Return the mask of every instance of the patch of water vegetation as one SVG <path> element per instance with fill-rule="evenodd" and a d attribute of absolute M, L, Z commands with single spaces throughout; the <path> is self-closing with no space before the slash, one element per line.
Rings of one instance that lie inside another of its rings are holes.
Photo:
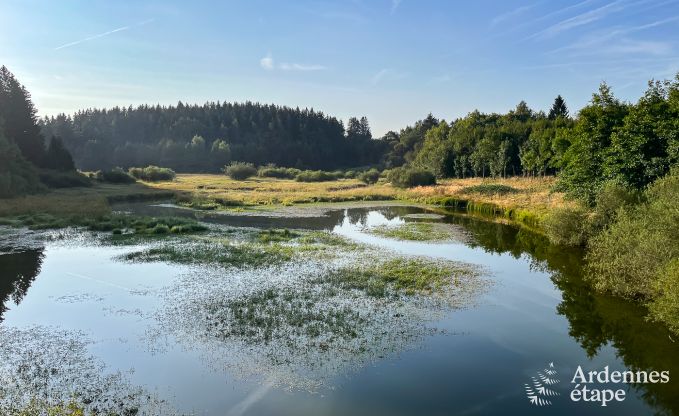
<path fill-rule="evenodd" d="M 362 320 L 359 313 L 348 305 L 335 308 L 319 308 L 318 301 L 322 296 L 312 290 L 301 293 L 291 288 L 284 288 L 279 290 L 272 288 L 261 289 L 245 297 L 236 299 L 217 301 L 206 305 L 208 324 L 215 335 L 224 338 L 233 336 L 245 338 L 249 341 L 268 343 L 275 339 L 302 337 L 316 338 L 325 335 L 329 337 L 353 338 L 357 337 L 357 328 L 361 326 Z M 329 349 L 328 343 L 318 343 L 319 349 Z"/>
<path fill-rule="evenodd" d="M 111 232 L 118 235 L 125 234 L 143 234 L 147 235 L 195 233 L 207 230 L 206 226 L 190 219 L 175 217 L 142 217 L 119 214 L 106 215 L 94 218 L 85 218 L 78 216 L 69 216 L 61 217 L 48 214 L 29 214 L 8 218 L 0 218 L 0 225 L 8 225 L 16 227 L 27 227 L 32 230 L 57 229 L 69 227 L 83 227 L 91 231 Z"/>
<path fill-rule="evenodd" d="M 43 327 L 34 327 L 23 329 L 0 326 L 0 415 L 24 416 L 45 415 L 53 416 L 112 415 L 176 414 L 169 406 L 144 389 L 130 383 L 127 374 L 120 372 L 107 374 L 104 364 L 87 353 L 87 347 L 91 342 L 84 340 L 83 334 Z"/>
<path fill-rule="evenodd" d="M 259 241 L 264 243 L 275 242 L 289 241 L 297 238 L 302 236 L 302 234 L 298 232 L 292 231 L 288 229 L 271 229 L 267 230 L 263 230 L 258 233 L 258 237 Z"/>
<path fill-rule="evenodd" d="M 421 222 L 409 222 L 397 225 L 381 225 L 367 229 L 371 233 L 383 237 L 401 240 L 414 241 L 465 241 L 467 236 L 463 229 L 451 224 L 427 222 Z"/>
<path fill-rule="evenodd" d="M 195 264 L 216 265 L 226 267 L 258 267 L 279 264 L 289 261 L 293 258 L 294 251 L 291 247 L 278 244 L 235 243 L 228 240 L 220 241 L 198 241 L 190 243 L 167 244 L 125 254 L 121 258 L 128 261 L 145 262 L 169 262 L 183 264 Z"/>
<path fill-rule="evenodd" d="M 445 288 L 461 285 L 462 279 L 475 275 L 476 271 L 470 266 L 449 262 L 439 262 L 417 258 L 413 259 L 399 257 L 380 263 L 367 266 L 363 265 L 354 265 L 331 271 L 317 280 L 319 282 L 328 282 L 336 286 L 346 289 L 359 290 L 372 297 L 397 296 L 401 294 L 412 295 L 429 295 L 441 292 Z"/>

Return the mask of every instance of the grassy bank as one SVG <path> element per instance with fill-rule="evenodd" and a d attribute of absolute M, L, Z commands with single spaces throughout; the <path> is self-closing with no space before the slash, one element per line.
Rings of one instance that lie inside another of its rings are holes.
<path fill-rule="evenodd" d="M 484 179 L 477 178 L 444 180 L 435 185 L 405 189 L 396 188 L 383 181 L 369 185 L 355 179 L 342 179 L 324 182 L 300 182 L 290 179 L 264 178 L 257 177 L 245 180 L 234 180 L 224 175 L 204 174 L 179 174 L 174 181 L 144 182 L 129 184 L 97 184 L 91 187 L 62 189 L 43 194 L 0 200 L 0 217 L 34 214 L 48 214 L 56 216 L 72 216 L 95 217 L 110 214 L 110 204 L 117 202 L 173 198 L 180 204 L 192 208 L 211 210 L 247 209 L 252 208 L 263 209 L 281 206 L 327 202 L 375 201 L 396 200 L 421 203 L 450 208 L 464 209 L 472 213 L 497 216 L 538 228 L 540 220 L 551 210 L 574 205 L 564 200 L 562 194 L 551 192 L 555 178 L 536 178 Z"/>
<path fill-rule="evenodd" d="M 563 194 L 551 192 L 555 178 L 536 178 L 483 179 L 479 178 L 444 180 L 435 185 L 405 189 L 396 188 L 382 181 L 372 185 L 368 185 L 356 179 L 345 179 L 323 182 L 299 182 L 291 179 L 255 178 L 240 181 L 231 179 L 223 175 L 197 174 L 180 174 L 175 181 L 146 184 L 156 190 L 175 192 L 181 204 L 198 209 L 240 209 L 248 207 L 259 207 L 327 202 L 368 201 L 400 200 L 453 208 L 465 209 L 470 212 L 498 216 L 534 227 L 538 226 L 541 219 L 551 210 L 575 205 L 564 200 Z"/>

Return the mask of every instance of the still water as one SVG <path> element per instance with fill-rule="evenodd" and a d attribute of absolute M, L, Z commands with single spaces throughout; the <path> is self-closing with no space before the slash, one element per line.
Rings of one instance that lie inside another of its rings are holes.
<path fill-rule="evenodd" d="M 96 239 L 77 232 L 31 244 L 0 233 L 0 328 L 4 337 L 35 337 L 35 355 L 57 347 L 62 333 L 68 340 L 55 355 L 82 347 L 83 361 L 69 362 L 77 373 L 87 363 L 88 378 L 111 373 L 121 378 L 106 379 L 113 384 L 124 382 L 144 389 L 176 411 L 201 415 L 253 414 L 312 415 L 589 414 L 679 414 L 679 346 L 662 326 L 644 321 L 645 310 L 629 302 L 592 293 L 581 280 L 582 252 L 550 245 L 543 237 L 515 227 L 453 213 L 429 219 L 461 226 L 470 238 L 461 241 L 437 243 L 393 240 L 365 232 L 368 227 L 424 220 L 414 215 L 429 212 L 421 207 L 383 206 L 336 209 L 304 217 L 201 215 L 202 220 L 236 227 L 287 228 L 326 230 L 364 244 L 407 255 L 416 255 L 465 262 L 480 266 L 490 284 L 471 305 L 432 317 L 425 334 L 330 375 L 321 388 L 307 390 L 270 382 L 272 375 L 238 372 L 224 361 L 256 360 L 256 350 L 224 350 L 213 342 L 179 340 L 169 321 L 158 326 L 158 311 L 182 304 L 176 300 L 197 284 L 196 276 L 231 272 L 160 263 L 127 263 L 115 259 L 132 248 L 100 244 Z M 671 371 L 669 384 L 615 385 L 625 390 L 625 400 L 602 407 L 598 404 L 570 401 L 571 379 L 578 365 L 587 370 L 622 370 Z M 560 382 L 548 386 L 560 394 L 549 398 L 551 405 L 537 406 L 530 403 L 525 388 L 537 374 L 551 367 Z M 192 211 L 136 204 L 120 208 L 146 214 L 195 215 Z M 0 338 L 0 344 L 9 344 L 12 340 Z"/>

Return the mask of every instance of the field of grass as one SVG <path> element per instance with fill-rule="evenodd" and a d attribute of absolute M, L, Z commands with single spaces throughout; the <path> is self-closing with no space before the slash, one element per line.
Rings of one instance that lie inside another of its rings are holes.
<path fill-rule="evenodd" d="M 86 188 L 72 188 L 56 190 L 45 194 L 0 200 L 0 217 L 40 213 L 58 216 L 73 216 L 96 217 L 110 213 L 110 202 L 168 198 L 173 198 L 182 205 L 200 209 L 245 209 L 249 207 L 272 208 L 279 206 L 325 202 L 370 201 L 398 200 L 450 207 L 464 208 L 471 212 L 491 214 L 535 226 L 546 213 L 556 208 L 570 207 L 573 203 L 564 200 L 563 194 L 551 192 L 556 178 L 454 179 L 442 180 L 436 185 L 403 189 L 394 187 L 382 180 L 375 184 L 368 185 L 355 179 L 345 179 L 323 182 L 299 182 L 289 179 L 263 178 L 257 177 L 241 181 L 231 179 L 225 175 L 209 174 L 178 174 L 175 181 L 149 182 L 140 182 L 133 184 L 99 184 Z"/>
<path fill-rule="evenodd" d="M 111 213 L 109 202 L 132 200 L 140 200 L 156 198 L 172 198 L 172 193 L 164 192 L 139 184 L 126 184 L 122 185 L 106 184 L 97 184 L 90 187 L 66 188 L 54 190 L 47 193 L 4 199 L 0 199 L 0 217 L 34 214 L 48 214 L 56 216 L 79 216 L 92 218 Z"/>

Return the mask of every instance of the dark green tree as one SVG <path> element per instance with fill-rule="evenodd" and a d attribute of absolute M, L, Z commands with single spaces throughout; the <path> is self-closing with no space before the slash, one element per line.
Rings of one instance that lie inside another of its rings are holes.
<path fill-rule="evenodd" d="M 76 169 L 71 155 L 65 148 L 61 139 L 57 136 L 53 136 L 50 141 L 44 158 L 43 167 L 61 171 L 72 171 Z"/>
<path fill-rule="evenodd" d="M 564 118 L 568 118 L 569 114 L 565 101 L 559 94 L 555 99 L 553 104 L 549 112 L 548 117 L 550 120 L 554 120 L 560 117 Z"/>
<path fill-rule="evenodd" d="M 0 117 L 4 119 L 4 133 L 6 137 L 17 145 L 26 159 L 30 162 L 38 166 L 42 164 L 45 154 L 44 140 L 37 123 L 36 110 L 31 100 L 28 92 L 4 65 L 0 69 Z"/>

